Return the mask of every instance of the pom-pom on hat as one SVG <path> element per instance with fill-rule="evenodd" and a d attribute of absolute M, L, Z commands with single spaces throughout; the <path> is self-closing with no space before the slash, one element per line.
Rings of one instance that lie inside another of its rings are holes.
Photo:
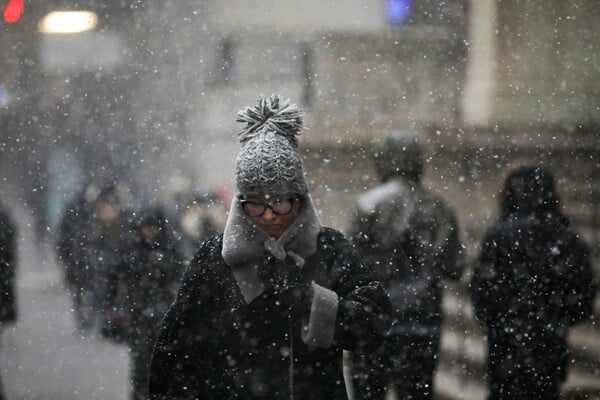
<path fill-rule="evenodd" d="M 239 112 L 237 122 L 242 122 L 247 125 L 238 135 L 241 145 L 241 149 L 236 160 L 236 184 L 238 193 L 243 195 L 256 194 L 290 194 L 307 195 L 308 191 L 304 176 L 303 164 L 298 151 L 298 142 L 296 137 L 303 128 L 302 118 L 303 112 L 296 104 L 289 104 L 289 100 L 282 100 L 279 95 L 261 96 L 254 107 L 247 107 Z"/>

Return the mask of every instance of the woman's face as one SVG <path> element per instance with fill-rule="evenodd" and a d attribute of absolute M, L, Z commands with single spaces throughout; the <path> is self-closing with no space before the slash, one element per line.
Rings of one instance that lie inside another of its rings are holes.
<path fill-rule="evenodd" d="M 294 221 L 298 215 L 301 207 L 301 201 L 296 196 L 290 195 L 277 196 L 271 195 L 254 195 L 245 197 L 242 201 L 247 201 L 253 204 L 247 204 L 243 207 L 247 214 L 253 221 L 256 224 L 271 237 L 279 238 L 288 228 Z M 260 205 L 269 204 L 272 208 L 266 207 L 262 215 L 252 216 L 256 213 L 248 212 L 249 207 L 256 209 L 260 209 Z M 292 201 L 289 213 L 279 214 L 273 211 L 282 210 L 286 212 L 285 202 Z"/>
<path fill-rule="evenodd" d="M 159 228 L 155 226 L 151 225 L 143 225 L 141 228 L 139 233 L 141 238 L 145 241 L 150 244 L 153 244 L 156 239 L 158 236 L 159 232 Z"/>
<path fill-rule="evenodd" d="M 100 202 L 96 207 L 96 211 L 98 216 L 100 220 L 106 223 L 111 223 L 117 219 L 120 213 L 120 209 L 117 205 L 105 202 Z"/>

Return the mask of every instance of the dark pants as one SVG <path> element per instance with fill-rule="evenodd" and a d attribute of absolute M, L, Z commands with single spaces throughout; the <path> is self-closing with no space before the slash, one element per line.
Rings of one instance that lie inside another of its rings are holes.
<path fill-rule="evenodd" d="M 409 400 L 433 400 L 433 378 L 438 350 L 439 336 L 396 336 L 388 339 L 384 346 L 371 354 L 353 356 L 353 387 L 356 400 L 370 399 L 384 399 L 388 388 L 393 388 L 398 399 Z"/>
<path fill-rule="evenodd" d="M 490 393 L 488 400 L 506 400 L 510 399 L 533 400 L 556 400 L 559 396 L 559 387 L 566 377 L 567 357 L 566 346 L 552 346 L 549 342 L 547 348 L 529 349 L 525 346 L 510 348 L 490 345 L 490 356 L 488 362 L 488 377 Z"/>
<path fill-rule="evenodd" d="M 488 329 L 488 379 L 490 392 L 489 400 L 521 399 L 526 400 L 554 400 L 559 398 L 559 387 L 566 377 L 566 370 L 568 362 L 568 349 L 566 341 L 566 336 L 542 330 L 536 331 L 529 331 L 527 335 L 514 333 L 500 329 Z"/>
<path fill-rule="evenodd" d="M 500 379 L 490 376 L 490 394 L 487 400 L 511 400 L 515 399 L 524 400 L 557 400 L 559 391 L 559 383 L 552 375 L 554 371 L 545 371 L 541 370 L 528 376 L 515 377 L 511 379 Z"/>
<path fill-rule="evenodd" d="M 4 395 L 4 391 L 2 381 L 1 372 L 0 374 L 0 400 L 4 400 L 5 399 Z M 3 329 L 1 325 L 2 324 L 0 321 L 0 337 L 2 333 L 2 329 Z"/>
<path fill-rule="evenodd" d="M 133 386 L 133 390 L 131 396 L 131 400 L 146 400 L 149 396 L 149 375 L 154 345 L 157 335 L 157 328 L 150 326 L 145 326 L 145 330 L 139 327 L 135 330 L 136 335 L 131 342 L 132 365 L 131 376 Z"/>

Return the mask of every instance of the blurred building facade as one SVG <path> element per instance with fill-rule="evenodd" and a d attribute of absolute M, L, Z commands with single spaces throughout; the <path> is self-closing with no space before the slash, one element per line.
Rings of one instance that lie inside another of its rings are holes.
<path fill-rule="evenodd" d="M 253 101 L 258 93 L 279 92 L 302 104 L 307 111 L 310 130 L 302 140 L 318 194 L 327 222 L 343 228 L 349 203 L 355 191 L 374 184 L 368 155 L 370 142 L 388 129 L 407 128 L 417 129 L 428 144 L 431 156 L 428 177 L 432 186 L 462 211 L 461 220 L 470 241 L 474 244 L 494 213 L 494 198 L 503 169 L 516 159 L 542 159 L 557 170 L 566 205 L 589 240 L 599 248 L 598 181 L 600 142 L 599 122 L 600 82 L 597 20 L 600 10 L 592 0 L 569 2 L 530 0 L 437 1 L 321 2 L 280 2 L 276 5 L 248 5 L 242 0 L 171 5 L 168 21 L 183 21 L 172 26 L 168 41 L 179 51 L 179 68 L 189 82 L 170 89 L 173 95 L 163 99 L 166 104 L 184 103 L 186 130 L 193 154 L 202 154 L 204 162 L 196 171 L 208 181 L 229 177 L 236 145 L 232 132 L 236 132 L 235 111 Z M 169 8 L 168 1 L 156 15 L 157 26 Z M 171 82 L 172 71 L 165 71 L 164 82 Z M 201 24 L 190 16 L 206 17 Z M 343 213 L 329 205 L 343 205 Z M 406 10 L 405 16 L 398 16 L 397 9 Z"/>
<path fill-rule="evenodd" d="M 42 3 L 26 2 L 22 19 L 13 25 L 2 21 L 2 52 L 3 88 L 11 97 L 1 111 L 4 151 L 22 179 L 41 192 L 48 181 L 49 164 L 63 164 L 72 159 L 81 168 L 80 176 L 111 180 L 118 177 L 161 194 L 175 175 L 184 175 L 206 187 L 229 179 L 237 148 L 235 115 L 238 109 L 253 102 L 258 93 L 278 92 L 302 104 L 307 111 L 309 131 L 302 140 L 320 198 L 327 223 L 344 227 L 345 213 L 326 208 L 332 195 L 350 201 L 355 191 L 374 184 L 368 156 L 370 142 L 390 129 L 411 128 L 419 131 L 431 150 L 430 182 L 464 212 L 461 221 L 474 242 L 495 211 L 491 206 L 501 170 L 515 158 L 541 157 L 562 171 L 567 206 L 581 214 L 578 218 L 589 239 L 598 244 L 597 186 L 600 88 L 597 16 L 600 11 L 592 0 L 567 2 L 532 0 L 377 1 L 283 2 L 250 5 L 241 0 L 214 1 L 116 2 L 55 0 Z M 95 32 L 75 35 L 44 35 L 37 30 L 37 22 L 51 10 L 90 9 L 100 16 Z M 464 207 L 475 198 L 481 207 Z"/>

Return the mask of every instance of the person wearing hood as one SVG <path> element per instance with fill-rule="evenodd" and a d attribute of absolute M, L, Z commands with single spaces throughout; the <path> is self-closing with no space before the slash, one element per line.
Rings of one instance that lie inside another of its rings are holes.
<path fill-rule="evenodd" d="M 392 387 L 398 399 L 433 399 L 433 378 L 438 354 L 442 321 L 442 280 L 447 279 L 459 279 L 464 268 L 464 258 L 455 215 L 444 200 L 428 191 L 421 183 L 423 167 L 421 146 L 414 131 L 398 130 L 391 132 L 375 144 L 374 159 L 376 169 L 382 183 L 359 196 L 356 202 L 356 211 L 350 226 L 350 236 L 367 265 L 389 293 L 392 305 L 393 324 L 384 345 L 372 354 L 353 356 L 353 372 L 355 391 L 360 399 L 383 399 Z"/>
<path fill-rule="evenodd" d="M 124 246 L 127 242 L 128 232 L 127 212 L 123 209 L 116 185 L 110 183 L 101 190 L 92 204 L 92 209 L 80 241 L 77 245 L 86 253 L 79 259 L 86 263 L 84 268 L 89 269 L 86 288 L 82 301 L 84 309 L 90 310 L 81 314 L 89 314 L 85 327 L 92 332 L 99 332 L 105 336 L 109 331 L 107 318 L 112 302 L 110 286 L 110 279 L 123 264 Z"/>
<path fill-rule="evenodd" d="M 62 219 L 57 232 L 56 251 L 57 257 L 64 269 L 64 279 L 72 297 L 74 314 L 77 326 L 83 330 L 90 328 L 93 321 L 93 315 L 90 303 L 92 297 L 93 285 L 92 272 L 90 267 L 89 249 L 86 245 L 93 213 L 99 190 L 96 184 L 90 182 L 65 207 Z"/>
<path fill-rule="evenodd" d="M 567 360 L 567 336 L 569 328 L 591 314 L 596 291 L 591 265 L 590 250 L 562 212 L 551 171 L 542 165 L 525 165 L 512 170 L 506 177 L 500 199 L 501 217 L 486 233 L 474 270 L 470 290 L 476 316 L 487 328 L 488 340 L 488 369 L 489 400 L 507 399 L 550 400 L 558 398 L 560 384 L 566 377 Z"/>
<path fill-rule="evenodd" d="M 177 299 L 166 314 L 154 351 L 150 377 L 150 392 L 153 399 L 347 399 L 342 367 L 342 351 L 365 349 L 374 344 L 389 328 L 389 301 L 384 290 L 372 277 L 347 239 L 336 230 L 322 226 L 307 187 L 296 137 L 303 127 L 301 110 L 275 95 L 267 97 L 261 96 L 256 105 L 239 112 L 237 120 L 246 124 L 239 136 L 242 145 L 235 164 L 236 193 L 231 205 L 224 233 L 205 241 L 184 275 Z"/>
<path fill-rule="evenodd" d="M 148 396 L 148 376 L 154 343 L 164 315 L 175 298 L 184 263 L 183 256 L 178 248 L 175 236 L 162 207 L 157 205 L 153 205 L 135 213 L 132 224 L 132 234 L 129 239 L 123 266 L 114 270 L 110 280 L 112 292 L 113 305 L 110 309 L 110 321 L 115 331 L 112 337 L 115 341 L 127 342 L 131 349 L 131 380 L 133 384 L 131 400 L 146 400 Z"/>

